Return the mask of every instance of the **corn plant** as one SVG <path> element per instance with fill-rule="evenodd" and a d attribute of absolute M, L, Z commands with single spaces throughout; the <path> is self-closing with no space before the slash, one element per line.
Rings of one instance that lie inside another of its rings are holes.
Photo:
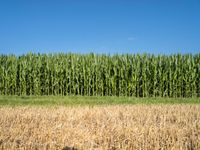
<path fill-rule="evenodd" d="M 104 96 L 121 96 L 144 97 L 200 97 L 200 54 L 184 54 L 162 55 L 140 54 L 125 54 L 121 55 L 117 54 L 113 55 L 97 54 L 75 54 L 71 53 L 63 54 L 65 53 L 53 54 L 37 54 L 28 53 L 28 54 L 19 56 L 11 55 L 0 55 L 0 95 L 71 95 Z"/>

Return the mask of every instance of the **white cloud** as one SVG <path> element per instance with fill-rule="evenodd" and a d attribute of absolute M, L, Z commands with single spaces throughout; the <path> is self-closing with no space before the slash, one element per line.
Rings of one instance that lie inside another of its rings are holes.
<path fill-rule="evenodd" d="M 137 38 L 134 37 L 128 37 L 128 41 L 133 41 Z"/>

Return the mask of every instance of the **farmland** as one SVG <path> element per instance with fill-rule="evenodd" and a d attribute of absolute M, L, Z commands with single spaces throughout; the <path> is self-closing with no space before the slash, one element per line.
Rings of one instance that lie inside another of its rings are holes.
<path fill-rule="evenodd" d="M 163 105 L 125 105 L 103 106 L 98 106 L 90 107 L 86 106 L 70 107 L 31 107 L 0 107 L 0 148 L 3 149 L 65 149 L 69 148 L 82 149 L 107 149 L 111 150 L 116 149 L 193 149 L 200 149 L 200 105 Z"/>
<path fill-rule="evenodd" d="M 139 54 L 108 55 L 98 54 L 77 54 L 69 53 L 65 54 L 61 53 L 55 54 L 34 54 L 31 53 L 19 56 L 11 55 L 0 55 L 0 95 L 65 95 L 100 96 L 117 96 L 140 97 L 170 97 L 174 98 L 181 97 L 200 97 L 200 54 L 185 54 L 163 55 Z"/>
<path fill-rule="evenodd" d="M 61 53 L 57 54 L 35 54 L 29 53 L 21 56 L 11 55 L 0 55 L 0 149 L 48 149 L 79 150 L 90 149 L 105 150 L 154 149 L 181 149 L 196 150 L 200 149 L 200 54 L 185 54 L 163 55 L 139 54 L 108 55 L 100 54 L 77 54 L 69 53 L 65 54 Z"/>

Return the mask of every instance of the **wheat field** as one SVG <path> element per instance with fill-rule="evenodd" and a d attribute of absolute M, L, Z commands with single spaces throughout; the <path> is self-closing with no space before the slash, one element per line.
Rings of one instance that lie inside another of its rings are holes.
<path fill-rule="evenodd" d="M 160 149 L 184 149 L 193 149 L 195 150 L 200 149 L 200 105 L 121 105 L 117 105 L 113 106 L 100 106 L 64 107 L 60 106 L 54 107 L 39 107 L 28 106 L 24 107 L 20 106 L 16 107 L 0 107 L 0 149 L 20 149 L 27 150 L 32 149 L 36 150 L 41 149 L 53 149 L 51 150 L 61 149 L 65 150 L 74 149 L 116 150 L 120 149 L 124 150 L 137 149 L 147 150 Z"/>

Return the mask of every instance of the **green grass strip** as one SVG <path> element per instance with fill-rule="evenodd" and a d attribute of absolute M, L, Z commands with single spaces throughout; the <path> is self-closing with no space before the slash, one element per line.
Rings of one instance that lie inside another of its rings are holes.
<path fill-rule="evenodd" d="M 143 98 L 123 97 L 118 97 L 112 96 L 108 97 L 104 97 L 96 96 L 98 97 L 92 96 L 43 96 L 0 96 L 0 106 L 27 106 L 25 105 L 34 106 L 74 106 L 79 105 L 77 106 L 88 105 L 109 105 L 130 104 L 200 104 L 200 98 Z"/>

